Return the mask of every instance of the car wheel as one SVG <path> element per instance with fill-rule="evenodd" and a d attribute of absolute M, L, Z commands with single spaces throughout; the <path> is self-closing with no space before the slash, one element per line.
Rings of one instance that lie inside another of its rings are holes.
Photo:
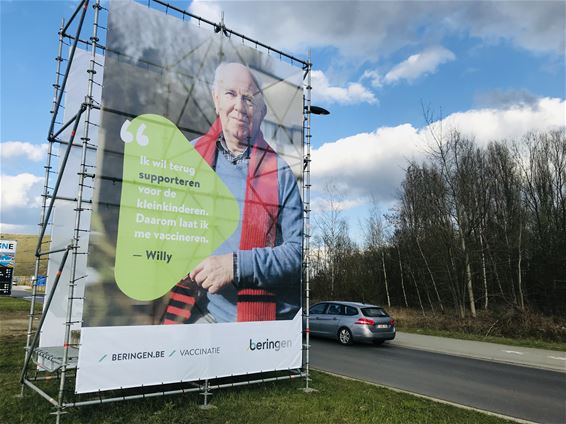
<path fill-rule="evenodd" d="M 382 345 L 384 342 L 384 340 L 373 340 L 373 344 L 376 346 Z"/>
<path fill-rule="evenodd" d="M 345 327 L 343 327 L 339 329 L 338 334 L 338 341 L 343 345 L 348 345 L 352 344 L 353 340 L 352 334 L 350 330 Z"/>

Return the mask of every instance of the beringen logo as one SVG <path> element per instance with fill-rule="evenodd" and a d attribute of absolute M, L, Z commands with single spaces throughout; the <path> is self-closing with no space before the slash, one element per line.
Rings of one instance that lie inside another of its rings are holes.
<path fill-rule="evenodd" d="M 267 339 L 264 341 L 258 341 L 256 342 L 251 339 L 250 338 L 248 350 L 254 351 L 265 350 L 273 350 L 278 351 L 281 349 L 292 348 L 292 340 L 271 340 Z"/>

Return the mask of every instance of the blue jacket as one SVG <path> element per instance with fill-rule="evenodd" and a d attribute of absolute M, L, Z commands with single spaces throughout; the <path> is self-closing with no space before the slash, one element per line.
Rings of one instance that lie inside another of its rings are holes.
<path fill-rule="evenodd" d="M 258 287 L 271 291 L 276 295 L 277 303 L 276 307 L 277 319 L 292 319 L 299 309 L 301 302 L 301 290 L 300 286 L 301 274 L 303 222 L 303 206 L 296 178 L 287 164 L 280 156 L 277 160 L 278 170 L 279 208 L 276 247 L 255 248 L 251 250 L 239 250 L 244 205 L 246 180 L 249 160 L 244 157 L 237 160 L 230 160 L 223 152 L 218 152 L 215 167 L 216 173 L 236 198 L 240 208 L 240 221 L 235 231 L 212 255 L 219 255 L 235 252 L 237 256 L 237 266 L 234 284 L 225 287 L 220 293 L 212 294 L 207 292 L 208 312 L 219 322 L 236 322 L 236 312 L 237 290 L 241 285 L 250 288 Z"/>

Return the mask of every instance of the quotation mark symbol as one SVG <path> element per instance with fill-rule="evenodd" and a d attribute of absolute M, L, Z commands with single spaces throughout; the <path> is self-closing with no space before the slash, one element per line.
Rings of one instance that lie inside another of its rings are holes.
<path fill-rule="evenodd" d="M 134 135 L 129 131 L 129 127 L 132 121 L 128 120 L 125 120 L 121 128 L 120 133 L 121 140 L 125 143 L 131 143 L 134 139 Z M 136 133 L 135 138 L 137 142 L 140 146 L 144 146 L 149 143 L 149 139 L 144 133 L 146 125 L 142 123 L 139 127 Z"/>

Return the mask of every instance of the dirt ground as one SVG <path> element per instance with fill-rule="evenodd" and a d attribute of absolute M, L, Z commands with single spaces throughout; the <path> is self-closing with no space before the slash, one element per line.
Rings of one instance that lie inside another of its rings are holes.
<path fill-rule="evenodd" d="M 0 337 L 25 335 L 27 331 L 28 320 L 26 316 L 26 318 L 5 318 L 2 313 L 0 316 L 1 323 L 0 328 Z"/>

